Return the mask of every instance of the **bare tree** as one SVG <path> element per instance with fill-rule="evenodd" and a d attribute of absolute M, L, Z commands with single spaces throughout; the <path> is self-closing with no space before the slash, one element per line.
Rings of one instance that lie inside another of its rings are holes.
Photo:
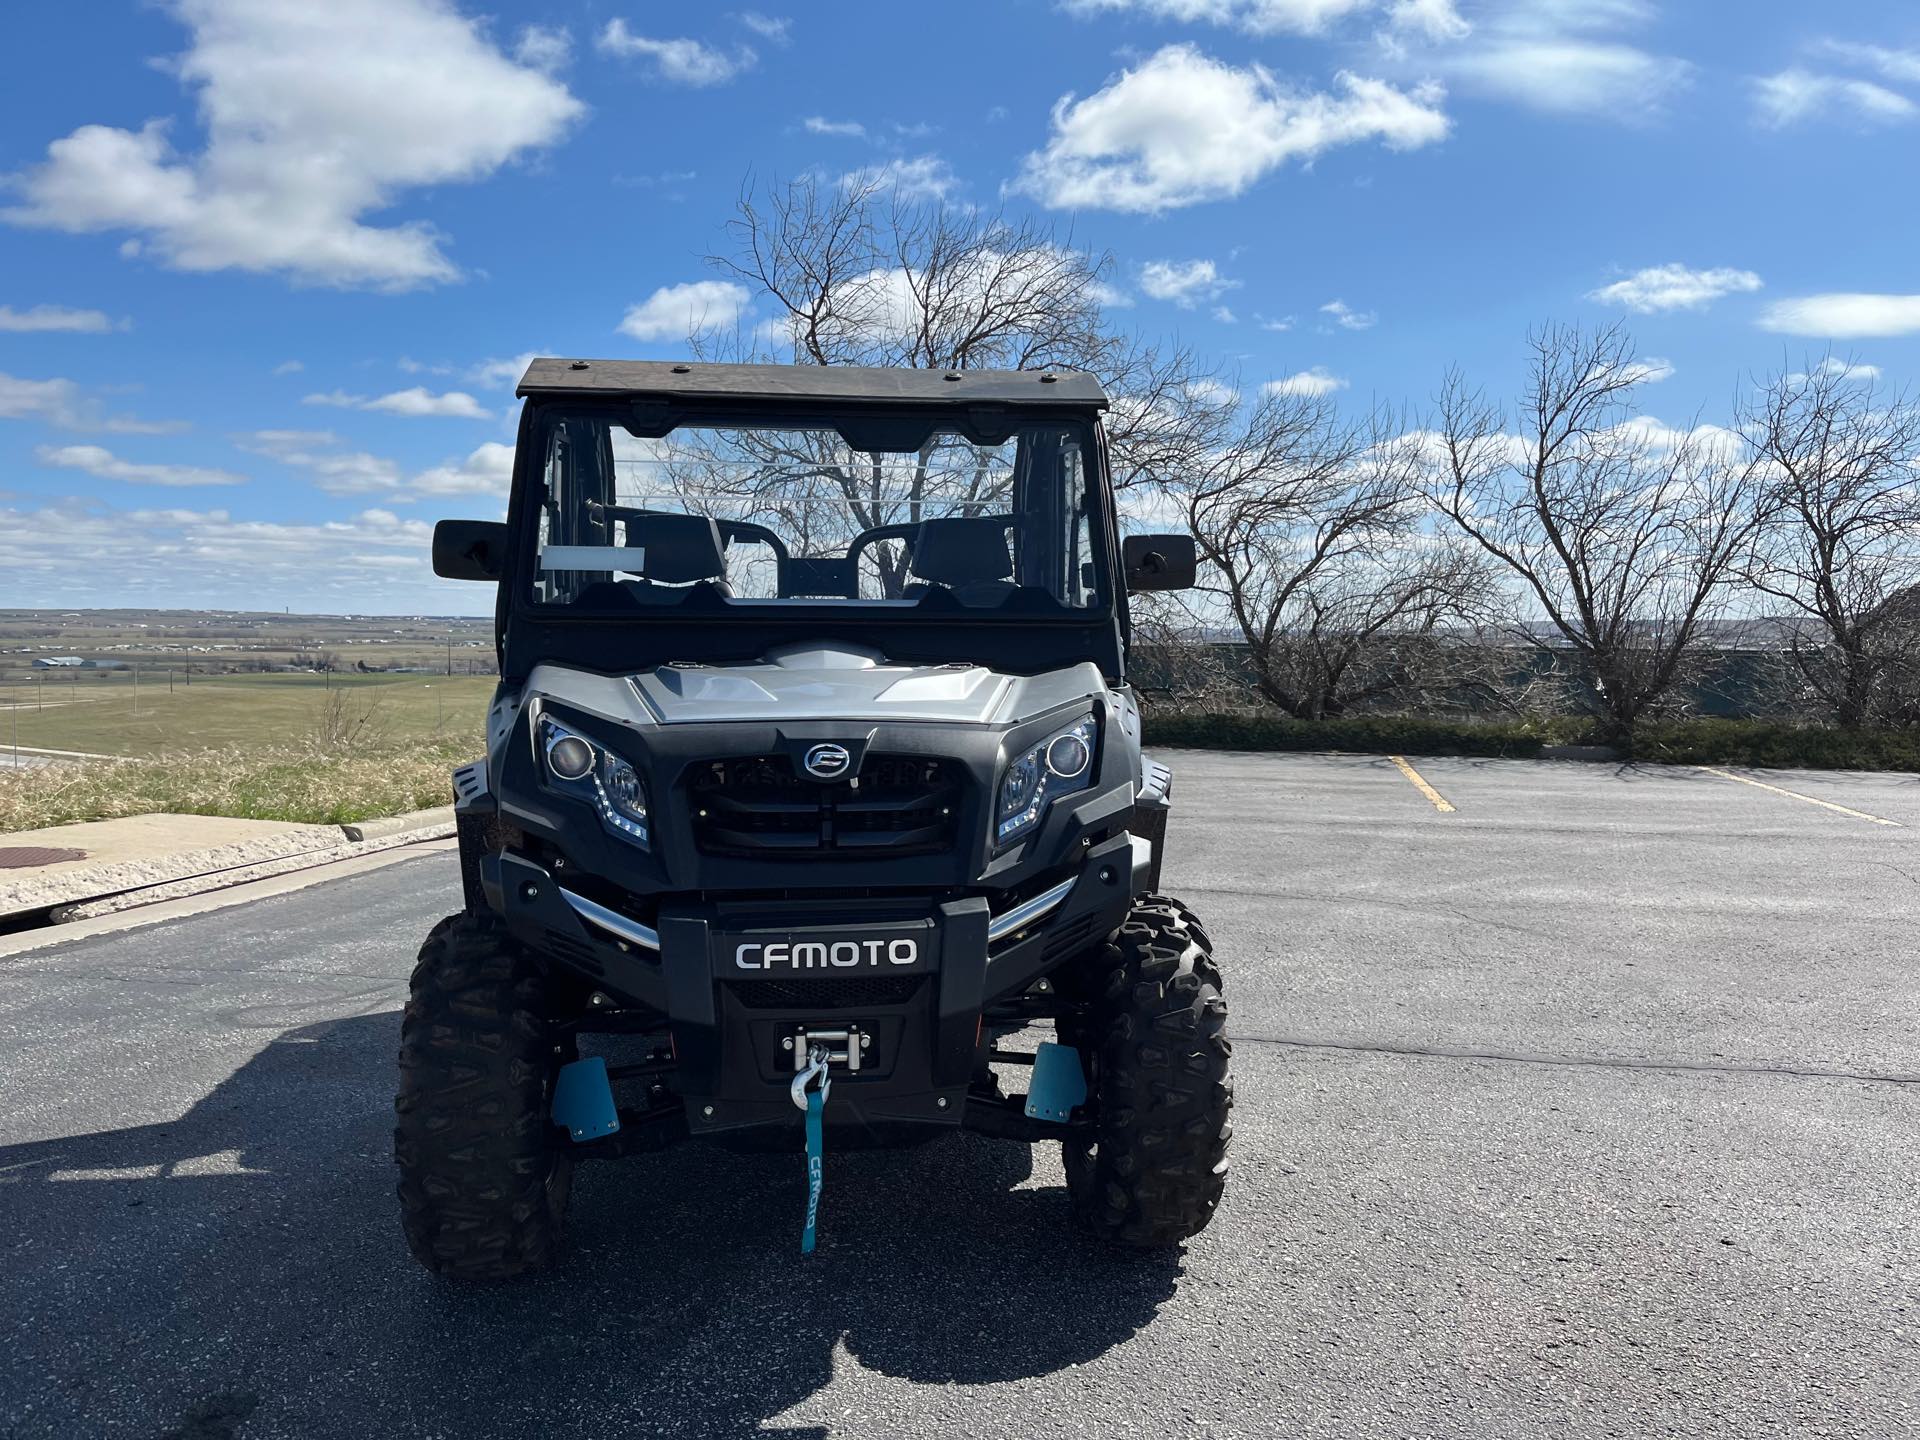
<path fill-rule="evenodd" d="M 742 195 L 731 230 L 734 253 L 709 257 L 712 264 L 768 296 L 779 309 L 775 327 L 800 363 L 899 366 L 940 369 L 1090 367 L 1111 345 L 1100 313 L 1110 257 L 1077 247 L 1043 224 L 905 198 L 872 173 L 842 181 L 812 176 Z M 765 351 L 761 340 L 707 337 L 703 341 L 753 353 Z"/>
<path fill-rule="evenodd" d="M 1138 594 L 1130 599 L 1131 634 L 1129 680 L 1150 702 L 1164 700 L 1178 707 L 1198 709 L 1244 708 L 1252 698 L 1247 685 L 1231 671 L 1223 647 L 1214 642 L 1205 614 L 1183 592 Z"/>
<path fill-rule="evenodd" d="M 1648 373 L 1618 326 L 1595 332 L 1553 326 L 1530 334 L 1531 374 L 1513 423 L 1455 370 L 1445 379 L 1433 428 L 1437 460 L 1436 503 L 1458 528 L 1516 579 L 1525 597 L 1542 611 L 1550 632 L 1527 631 L 1537 644 L 1570 649 L 1589 669 L 1594 688 L 1589 704 L 1622 736 L 1670 693 L 1707 620 L 1718 614 L 1735 561 L 1746 551 L 1759 514 L 1752 500 L 1759 467 L 1724 430 L 1665 431 L 1639 417 L 1630 397 Z"/>
<path fill-rule="evenodd" d="M 1071 368 L 1096 374 L 1116 400 L 1106 431 L 1115 482 L 1121 489 L 1158 480 L 1220 431 L 1219 387 L 1188 351 L 1120 332 L 1106 322 L 1111 257 L 1079 246 L 1044 224 L 904 197 L 877 175 L 838 181 L 812 176 L 743 193 L 730 232 L 733 248 L 709 262 L 757 291 L 777 309 L 769 330 L 689 337 L 698 354 L 825 365 L 849 364 L 954 370 Z M 917 456 L 854 455 L 831 435 L 794 431 L 783 437 L 735 437 L 734 444 L 767 452 L 738 458 L 761 503 L 791 531 L 795 503 L 820 505 L 821 485 L 844 506 L 852 531 L 917 521 L 935 499 L 964 513 L 991 508 L 1011 478 L 1005 460 L 934 436 Z M 881 594 L 897 595 L 906 581 L 904 550 L 884 540 L 869 551 Z M 816 488 L 797 492 L 797 478 Z"/>
<path fill-rule="evenodd" d="M 1746 442 L 1764 459 L 1766 524 L 1759 529 L 1747 572 L 1748 582 L 1813 623 L 1791 635 L 1787 658 L 1796 677 L 1841 726 L 1859 726 L 1902 706 L 1912 689 L 1920 653 L 1920 612 L 1914 587 L 1920 583 L 1920 408 L 1900 394 L 1882 394 L 1872 376 L 1830 356 L 1805 371 L 1771 377 L 1739 419 Z"/>
<path fill-rule="evenodd" d="M 1417 437 L 1404 437 L 1383 412 L 1351 425 L 1323 398 L 1268 391 L 1245 405 L 1227 435 L 1184 457 L 1184 473 L 1170 483 L 1207 566 L 1203 585 L 1245 639 L 1254 686 L 1264 698 L 1298 718 L 1318 719 L 1368 705 L 1406 702 L 1432 687 L 1444 687 L 1448 659 L 1443 628 L 1472 616 L 1489 587 L 1486 565 L 1464 546 L 1431 532 L 1421 488 L 1422 454 Z"/>

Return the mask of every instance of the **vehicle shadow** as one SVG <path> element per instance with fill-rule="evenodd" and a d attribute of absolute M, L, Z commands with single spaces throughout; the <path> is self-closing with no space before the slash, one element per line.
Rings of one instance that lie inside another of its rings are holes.
<path fill-rule="evenodd" d="M 1180 1257 L 1115 1252 L 1075 1234 L 1060 1187 L 1023 1188 L 1033 1157 L 1026 1147 L 959 1133 L 910 1151 L 829 1153 L 819 1253 L 797 1253 L 804 1185 L 797 1139 L 794 1155 L 744 1155 L 693 1145 L 578 1171 L 566 1259 L 555 1272 L 518 1284 L 482 1288 L 440 1281 L 415 1266 L 399 1238 L 390 1149 L 390 1087 L 399 1016 L 391 1012 L 289 1029 L 177 1121 L 0 1148 L 0 1311 L 25 1320 L 0 1359 L 0 1433 L 88 1433 L 174 1433 L 195 1435 L 416 1433 L 478 1435 L 740 1434 L 825 1435 L 805 1403 L 837 1376 L 860 1370 L 936 1385 L 1017 1381 L 1093 1360 L 1138 1332 L 1174 1292 Z M 103 1365 L 115 1370 L 111 1412 L 93 1409 Z"/>

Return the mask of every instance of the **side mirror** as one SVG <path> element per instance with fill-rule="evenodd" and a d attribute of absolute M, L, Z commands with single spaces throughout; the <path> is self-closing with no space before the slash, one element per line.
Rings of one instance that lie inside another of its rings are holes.
<path fill-rule="evenodd" d="M 449 519 L 436 522 L 432 543 L 432 567 L 438 577 L 456 580 L 499 581 L 504 573 L 507 551 L 507 527 L 503 522 Z"/>
<path fill-rule="evenodd" d="M 1166 591 L 1190 588 L 1196 583 L 1197 561 L 1195 542 L 1191 535 L 1181 534 L 1126 536 L 1122 542 L 1123 565 L 1128 592 Z"/>

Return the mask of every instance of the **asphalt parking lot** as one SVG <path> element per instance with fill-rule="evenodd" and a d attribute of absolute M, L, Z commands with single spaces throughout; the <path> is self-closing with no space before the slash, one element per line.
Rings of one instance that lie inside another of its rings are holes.
<path fill-rule="evenodd" d="M 443 854 L 207 915 L 0 957 L 0 1427 L 6 1436 L 1013 1436 L 1906 1436 L 1920 1429 L 1920 1027 L 1920 778 L 1455 760 L 1180 754 L 1166 884 L 1208 917 L 1229 980 L 1238 1091 L 1233 1181 L 1217 1222 L 1179 1257 L 1116 1256 L 1072 1234 L 1057 1155 L 961 1136 L 908 1153 L 829 1155 L 820 1254 L 799 1257 L 800 1160 L 688 1149 L 581 1172 L 564 1268 L 513 1289 L 456 1289 L 415 1268 L 397 1235 L 389 1143 L 396 1013 L 417 939 L 458 898 L 455 864 Z"/>

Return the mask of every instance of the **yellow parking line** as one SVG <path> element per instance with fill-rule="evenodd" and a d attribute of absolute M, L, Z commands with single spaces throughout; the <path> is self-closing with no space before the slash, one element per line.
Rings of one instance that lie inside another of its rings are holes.
<path fill-rule="evenodd" d="M 1712 766 L 1698 765 L 1696 769 L 1721 778 L 1744 784 L 1786 797 L 1802 801 L 1838 813 L 1879 825 L 1895 828 L 1905 828 L 1901 823 L 1865 812 L 1745 777 Z"/>
<path fill-rule="evenodd" d="M 1436 810 L 1442 813 L 1455 813 L 1455 807 L 1448 801 L 1399 754 L 1387 757 L 1413 785 L 1432 803 Z"/>

